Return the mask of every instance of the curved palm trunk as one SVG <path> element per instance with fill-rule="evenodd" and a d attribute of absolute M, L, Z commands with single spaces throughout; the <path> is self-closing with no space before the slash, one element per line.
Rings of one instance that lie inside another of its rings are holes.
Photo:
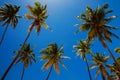
<path fill-rule="evenodd" d="M 53 65 L 52 65 L 48 74 L 46 80 L 48 80 L 52 71 Z"/>
<path fill-rule="evenodd" d="M 86 53 L 84 56 L 85 56 L 85 60 L 88 72 L 89 75 L 89 79 L 92 80 L 92 77 L 91 76 L 89 67 L 88 62 L 86 57 Z"/>
<path fill-rule="evenodd" d="M 100 37 L 99 38 L 105 48 L 107 48 L 107 49 L 110 54 L 110 55 L 116 64 L 120 72 L 120 66 L 113 55 L 111 51 L 104 40 L 103 41 L 102 35 L 98 32 Z"/>
<path fill-rule="evenodd" d="M 31 33 L 31 32 L 32 31 L 28 32 L 28 34 L 24 41 L 23 45 L 25 45 Z"/>
<path fill-rule="evenodd" d="M 4 80 L 10 70 L 18 58 L 21 53 L 21 49 L 23 48 L 27 41 L 29 37 L 31 32 L 29 32 L 21 48 L 17 55 L 13 60 L 3 75 L 1 79 L 2 80 Z"/>
<path fill-rule="evenodd" d="M 25 69 L 25 68 L 23 64 L 23 69 L 22 73 L 21 80 L 23 80 Z"/>
<path fill-rule="evenodd" d="M 108 46 L 106 44 L 106 47 L 108 51 L 110 54 L 110 55 L 116 64 L 120 72 L 120 66 L 113 55 Z"/>
<path fill-rule="evenodd" d="M 106 80 L 104 75 L 102 71 L 102 66 L 100 66 L 100 73 L 101 71 L 102 80 Z"/>
<path fill-rule="evenodd" d="M 106 80 L 102 72 L 101 70 L 101 72 L 102 80 Z"/>
<path fill-rule="evenodd" d="M 0 41 L 0 45 L 1 45 L 6 33 L 8 28 L 8 25 L 7 25 L 2 35 L 2 37 Z"/>

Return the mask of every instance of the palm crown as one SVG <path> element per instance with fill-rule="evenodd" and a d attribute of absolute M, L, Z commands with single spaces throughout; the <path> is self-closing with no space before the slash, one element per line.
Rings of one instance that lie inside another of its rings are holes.
<path fill-rule="evenodd" d="M 105 46 L 106 48 L 105 43 L 104 41 L 106 40 L 110 42 L 112 42 L 111 38 L 109 37 L 111 36 L 115 36 L 113 37 L 119 38 L 118 36 L 111 32 L 109 31 L 112 30 L 116 30 L 117 28 L 107 24 L 109 23 L 109 22 L 115 18 L 117 17 L 115 16 L 106 17 L 106 15 L 112 12 L 112 10 L 107 10 L 108 6 L 108 4 L 105 4 L 101 7 L 97 7 L 96 10 L 94 10 L 89 7 L 86 8 L 86 12 L 77 17 L 77 18 L 82 20 L 83 22 L 83 24 L 77 24 L 75 25 L 80 26 L 80 28 L 77 32 L 81 31 L 79 30 L 85 31 L 89 31 L 88 36 L 88 38 L 91 42 L 91 40 L 93 41 L 95 37 L 99 37 L 98 38 L 102 43 L 104 46 L 104 48 Z"/>
<path fill-rule="evenodd" d="M 89 67 L 91 68 L 89 69 L 93 69 L 97 67 L 98 67 L 97 72 L 96 70 L 96 75 L 95 79 L 98 75 L 99 72 L 100 74 L 100 71 L 103 79 L 104 80 L 105 80 L 106 75 L 108 77 L 109 77 L 108 73 L 105 67 L 109 65 L 106 64 L 107 62 L 110 58 L 110 56 L 105 56 L 101 53 L 95 53 L 97 54 L 93 55 L 93 59 L 90 61 L 95 63 Z"/>
<path fill-rule="evenodd" d="M 31 66 L 32 62 L 32 61 L 36 62 L 35 58 L 35 54 L 33 53 L 33 49 L 31 49 L 30 44 L 25 44 L 24 47 L 21 48 L 21 53 L 19 57 L 16 62 L 16 63 L 21 62 L 25 63 L 24 64 L 24 67 L 28 67 L 29 63 Z M 18 51 L 20 50 L 17 50 L 13 52 L 17 53 L 20 52 Z"/>
<path fill-rule="evenodd" d="M 9 23 L 12 27 L 12 24 L 15 29 L 16 27 L 16 26 L 18 22 L 18 18 L 20 18 L 22 17 L 17 15 L 17 14 L 19 10 L 20 6 L 15 6 L 17 5 L 12 6 L 11 4 L 5 4 L 5 7 L 0 7 L 0 21 L 4 21 L 3 22 L 2 26 L 9 25 Z"/>
<path fill-rule="evenodd" d="M 75 51 L 77 52 L 77 56 L 79 56 L 83 57 L 84 60 L 85 58 L 85 54 L 87 53 L 91 53 L 90 47 L 90 43 L 89 45 L 88 41 L 84 40 L 82 40 L 77 43 L 79 44 L 72 47 L 76 49 Z"/>
<path fill-rule="evenodd" d="M 33 20 L 33 22 L 30 27 L 28 31 L 31 32 L 31 30 L 32 30 L 35 25 L 36 27 L 36 32 L 39 33 L 41 28 L 41 26 L 46 27 L 44 28 L 51 29 L 49 27 L 45 22 L 45 21 L 47 18 L 48 17 L 46 7 L 48 6 L 46 5 L 42 6 L 41 3 L 37 2 L 35 2 L 35 6 L 31 6 L 29 5 L 27 6 L 31 14 L 32 15 L 28 14 L 25 15 L 27 19 L 28 17 L 29 20 Z"/>
<path fill-rule="evenodd" d="M 46 60 L 48 61 L 44 64 L 43 68 L 47 69 L 51 66 L 53 65 L 54 66 L 56 71 L 58 72 L 56 73 L 60 73 L 60 69 L 58 65 L 59 62 L 64 68 L 65 66 L 62 61 L 63 59 L 70 58 L 66 56 L 62 56 L 63 52 L 63 47 L 62 45 L 59 49 L 56 43 L 52 43 L 54 44 L 49 44 L 48 47 L 40 51 L 40 52 L 43 56 L 41 58 L 42 60 Z"/>

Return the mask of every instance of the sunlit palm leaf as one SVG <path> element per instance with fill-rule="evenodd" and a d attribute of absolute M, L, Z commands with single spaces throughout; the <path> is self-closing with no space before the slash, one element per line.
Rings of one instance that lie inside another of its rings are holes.
<path fill-rule="evenodd" d="M 25 14 L 25 17 L 28 19 L 35 19 L 35 17 L 30 15 L 31 14 Z"/>
<path fill-rule="evenodd" d="M 57 62 L 55 64 L 55 69 L 59 75 L 60 72 L 60 69 Z"/>
<path fill-rule="evenodd" d="M 115 52 L 120 53 L 120 48 L 115 48 L 114 50 Z"/>

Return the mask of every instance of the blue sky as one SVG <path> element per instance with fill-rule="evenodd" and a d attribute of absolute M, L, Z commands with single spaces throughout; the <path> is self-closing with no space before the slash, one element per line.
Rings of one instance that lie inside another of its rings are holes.
<path fill-rule="evenodd" d="M 46 22 L 53 30 L 53 32 L 50 31 L 43 28 L 42 27 L 41 31 L 39 35 L 36 34 L 35 29 L 32 32 L 28 41 L 29 44 L 30 42 L 32 46 L 35 47 L 34 52 L 36 53 L 36 57 L 37 61 L 35 65 L 33 62 L 33 65 L 28 67 L 25 72 L 24 79 L 25 80 L 45 80 L 46 77 L 49 71 L 50 70 L 41 70 L 41 66 L 45 63 L 39 59 L 40 54 L 39 53 L 41 49 L 45 48 L 49 44 L 53 42 L 55 42 L 59 45 L 63 44 L 64 46 L 64 55 L 71 57 L 71 59 L 69 60 L 64 60 L 65 65 L 67 66 L 68 70 L 66 70 L 62 67 L 60 65 L 61 71 L 59 75 L 53 70 L 49 80 L 89 80 L 89 79 L 85 63 L 84 62 L 80 57 L 76 57 L 76 55 L 73 51 L 73 45 L 76 45 L 78 40 L 85 39 L 86 39 L 86 32 L 81 32 L 77 34 L 73 34 L 78 28 L 74 26 L 75 24 L 80 23 L 82 22 L 75 18 L 77 16 L 84 12 L 86 8 L 86 6 L 91 6 L 94 10 L 98 5 L 100 6 L 104 4 L 104 3 L 108 3 L 109 4 L 109 8 L 114 10 L 115 11 L 109 15 L 116 15 L 119 17 L 117 18 L 108 24 L 113 25 L 119 27 L 120 25 L 120 18 L 119 18 L 120 13 L 119 4 L 120 6 L 120 1 L 118 0 L 0 0 L 0 6 L 4 6 L 5 3 L 10 3 L 14 5 L 18 5 L 21 6 L 20 10 L 18 14 L 22 16 L 27 13 L 29 13 L 28 9 L 25 7 L 28 5 L 33 5 L 35 1 L 39 1 L 43 4 L 47 4 L 47 8 L 49 16 Z M 28 20 L 24 18 L 20 19 L 16 29 L 15 30 L 11 27 L 9 27 L 3 42 L 1 46 L 0 47 L 0 78 L 4 72 L 7 68 L 10 63 L 13 59 L 14 53 L 13 55 L 13 50 L 17 50 L 20 48 L 19 44 L 22 44 L 24 40 L 27 35 L 27 31 L 31 23 L 32 22 Z M 20 79 L 22 72 L 22 68 L 23 64 L 19 62 L 19 64 L 14 65 L 8 74 L 5 80 L 20 80 Z M 92 48 L 93 52 L 103 52 L 106 54 L 104 55 L 109 55 L 107 51 L 102 47 L 101 43 L 96 40 L 94 43 L 94 47 L 93 45 Z M 120 46 L 120 40 L 118 40 L 114 38 L 112 38 L 113 42 L 113 44 L 108 44 L 113 53 L 114 48 Z M 0 27 L 0 37 L 1 37 L 3 30 L 4 32 L 5 27 Z M 91 73 L 94 80 L 94 78 L 96 68 L 95 70 L 90 70 L 92 71 Z M 114 32 L 118 35 L 120 34 L 120 30 L 116 31 L 112 31 Z M 98 80 L 101 80 L 101 77 L 98 77 Z"/>

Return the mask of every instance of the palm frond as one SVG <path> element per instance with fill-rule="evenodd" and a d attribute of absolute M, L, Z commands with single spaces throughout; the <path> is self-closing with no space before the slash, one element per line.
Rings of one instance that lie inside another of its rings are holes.
<path fill-rule="evenodd" d="M 117 53 L 120 53 L 120 48 L 116 48 L 113 50 Z"/>

